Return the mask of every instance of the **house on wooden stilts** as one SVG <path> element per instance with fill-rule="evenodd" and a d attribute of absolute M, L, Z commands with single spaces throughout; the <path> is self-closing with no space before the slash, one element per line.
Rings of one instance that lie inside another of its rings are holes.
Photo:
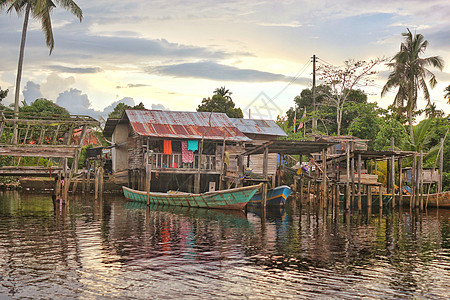
<path fill-rule="evenodd" d="M 103 132 L 105 137 L 110 138 L 113 144 L 111 155 L 112 161 L 113 180 L 118 184 L 122 184 L 137 189 L 144 190 L 148 185 L 152 191 L 165 192 L 172 189 L 189 192 L 194 192 L 194 186 L 201 192 L 219 188 L 219 182 L 222 175 L 224 158 L 223 147 L 243 148 L 245 143 L 251 140 L 241 132 L 224 113 L 194 112 L 167 111 L 157 110 L 126 110 L 120 119 L 108 119 Z M 226 157 L 227 164 L 236 166 L 236 157 Z"/>

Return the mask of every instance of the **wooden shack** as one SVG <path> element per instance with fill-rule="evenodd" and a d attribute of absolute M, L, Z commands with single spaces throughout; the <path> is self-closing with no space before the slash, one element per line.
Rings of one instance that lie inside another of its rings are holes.
<path fill-rule="evenodd" d="M 267 142 L 277 140 L 281 137 L 285 137 L 288 135 L 272 120 L 243 119 L 233 118 L 232 121 L 237 128 L 248 137 L 252 140 L 245 144 L 246 152 L 262 145 Z M 260 154 L 249 155 L 243 157 L 243 163 L 247 170 L 247 173 L 257 177 L 263 177 L 263 166 L 264 154 Z M 267 161 L 267 175 L 271 181 L 274 180 L 277 172 L 279 157 L 279 153 L 269 153 Z"/>
<path fill-rule="evenodd" d="M 225 158 L 222 150 L 224 145 L 228 149 L 240 147 L 243 151 L 244 143 L 251 140 L 243 134 L 224 113 L 194 112 L 166 111 L 158 110 L 126 110 L 120 119 L 108 119 L 103 132 L 106 138 L 110 138 L 113 145 L 111 153 L 113 177 L 117 184 L 126 184 L 134 188 L 143 189 L 145 185 L 146 170 L 150 170 L 151 176 L 151 191 L 166 191 L 170 189 L 178 189 L 189 192 L 193 191 L 195 175 L 200 173 L 199 185 L 201 191 L 217 188 L 223 169 L 224 159 L 229 166 L 237 166 L 236 158 L 231 156 Z"/>

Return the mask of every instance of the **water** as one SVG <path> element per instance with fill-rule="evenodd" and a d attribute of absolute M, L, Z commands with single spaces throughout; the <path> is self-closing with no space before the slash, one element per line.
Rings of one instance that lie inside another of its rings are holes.
<path fill-rule="evenodd" d="M 264 219 L 259 211 L 237 212 L 169 207 L 148 207 L 125 201 L 121 196 L 108 196 L 96 201 L 89 197 L 73 197 L 69 205 L 54 209 L 49 195 L 29 194 L 7 192 L 0 195 L 0 299 L 74 298 L 169 299 L 226 299 L 339 298 L 351 299 L 372 298 L 382 299 L 409 298 L 423 298 L 444 299 L 450 297 L 450 210 L 430 210 L 422 214 L 402 211 L 366 214 L 326 214 L 300 207 L 293 201 L 284 210 L 268 211 Z"/>

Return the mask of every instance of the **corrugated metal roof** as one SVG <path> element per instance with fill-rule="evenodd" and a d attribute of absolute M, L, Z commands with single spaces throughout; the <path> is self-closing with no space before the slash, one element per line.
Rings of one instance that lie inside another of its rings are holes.
<path fill-rule="evenodd" d="M 231 120 L 238 129 L 245 134 L 259 134 L 263 135 L 282 136 L 288 136 L 273 120 L 266 120 L 248 119 L 232 118 Z"/>
<path fill-rule="evenodd" d="M 250 141 L 231 121 L 225 113 L 217 113 L 203 112 L 185 112 L 173 111 L 151 110 L 126 110 L 126 114 L 135 132 L 140 135 L 153 137 L 168 138 L 193 139 L 201 139 L 203 134 L 206 132 L 205 139 L 212 140 L 223 140 L 225 133 L 227 141 Z M 211 128 L 208 122 L 211 121 Z"/>

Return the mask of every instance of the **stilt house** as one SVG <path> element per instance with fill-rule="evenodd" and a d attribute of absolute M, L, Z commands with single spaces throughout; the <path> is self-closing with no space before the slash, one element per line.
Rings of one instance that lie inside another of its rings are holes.
<path fill-rule="evenodd" d="M 126 110 L 120 119 L 108 119 L 103 132 L 105 137 L 110 138 L 113 145 L 112 154 L 112 163 L 113 177 L 117 184 L 127 184 L 133 188 L 144 189 L 146 168 L 151 168 L 151 191 L 166 191 L 170 189 L 179 189 L 183 191 L 192 192 L 195 174 L 201 173 L 200 190 L 205 191 L 218 185 L 223 168 L 224 157 L 223 146 L 237 148 L 244 150 L 244 143 L 251 141 L 248 137 L 244 135 L 224 113 L 194 112 L 166 111 L 158 110 Z M 234 157 L 227 157 L 225 162 L 229 165 L 237 165 Z"/>

